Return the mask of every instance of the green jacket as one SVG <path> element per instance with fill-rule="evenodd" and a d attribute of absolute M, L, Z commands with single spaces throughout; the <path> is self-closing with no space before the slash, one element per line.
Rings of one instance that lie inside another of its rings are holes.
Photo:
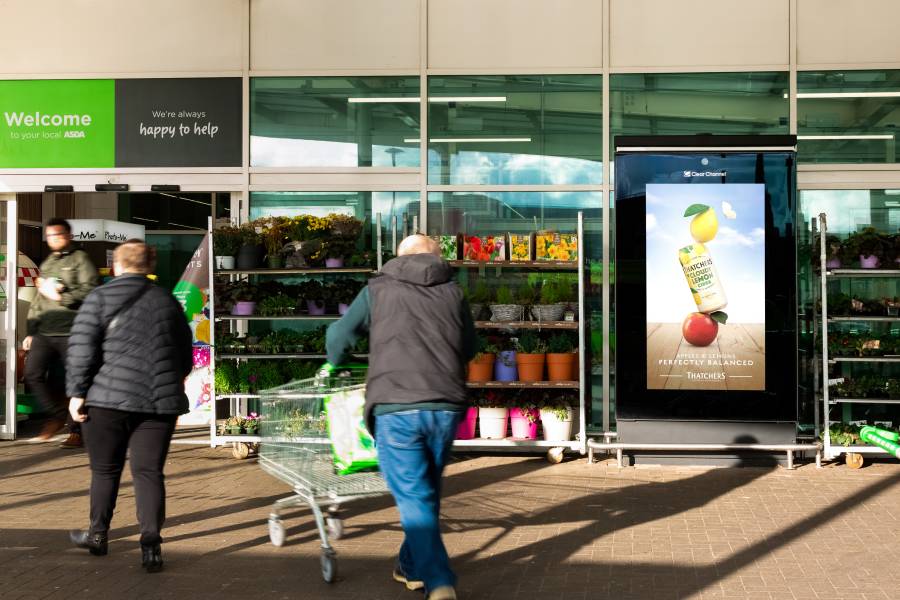
<path fill-rule="evenodd" d="M 41 279 L 56 278 L 64 287 L 61 293 L 61 300 L 57 302 L 47 298 L 38 292 L 30 306 L 27 317 L 27 335 L 68 336 L 77 312 L 83 301 L 92 290 L 99 285 L 99 274 L 85 251 L 70 246 L 62 251 L 53 253 L 44 260 L 40 267 L 40 275 Z"/>

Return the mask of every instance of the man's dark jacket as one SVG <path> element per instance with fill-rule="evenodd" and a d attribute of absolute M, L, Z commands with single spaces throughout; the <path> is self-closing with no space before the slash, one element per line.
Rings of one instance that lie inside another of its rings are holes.
<path fill-rule="evenodd" d="M 370 431 L 374 431 L 374 408 L 379 405 L 416 405 L 410 408 L 423 408 L 422 403 L 438 403 L 464 407 L 467 403 L 464 366 L 474 353 L 474 328 L 469 310 L 459 286 L 451 280 L 452 270 L 449 264 L 441 258 L 430 254 L 416 254 L 394 258 L 383 266 L 381 274 L 371 279 L 340 323 L 333 324 L 328 331 L 328 356 L 330 362 L 343 361 L 358 337 L 368 329 L 370 353 L 366 393 L 366 421 Z"/>
<path fill-rule="evenodd" d="M 192 335 L 181 306 L 169 292 L 157 286 L 141 275 L 126 274 L 121 276 L 88 294 L 72 326 L 66 365 L 67 393 L 70 397 L 86 398 L 86 405 L 131 412 L 162 414 L 182 414 L 188 411 L 188 402 L 184 389 L 184 380 L 192 368 Z"/>

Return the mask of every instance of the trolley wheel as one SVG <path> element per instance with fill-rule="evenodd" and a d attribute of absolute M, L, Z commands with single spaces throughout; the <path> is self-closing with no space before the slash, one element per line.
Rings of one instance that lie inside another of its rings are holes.
<path fill-rule="evenodd" d="M 558 464 L 562 462 L 564 455 L 564 447 L 554 447 L 547 451 L 546 457 L 547 461 L 552 464 Z"/>
<path fill-rule="evenodd" d="M 337 562 L 335 553 L 331 550 L 323 550 L 320 560 L 323 579 L 327 583 L 332 583 L 336 580 L 337 574 Z"/>
<path fill-rule="evenodd" d="M 286 538 L 286 530 L 282 520 L 277 518 L 272 518 L 270 517 L 268 521 L 269 535 L 271 543 L 277 547 L 283 546 Z"/>
<path fill-rule="evenodd" d="M 847 466 L 853 469 L 858 469 L 862 467 L 864 463 L 864 456 L 860 453 L 847 453 L 845 456 L 845 462 Z"/>
<path fill-rule="evenodd" d="M 241 442 L 234 442 L 232 448 L 232 456 L 236 459 L 241 460 L 246 459 L 250 456 L 251 452 L 251 446 L 249 443 Z"/>
<path fill-rule="evenodd" d="M 337 517 L 326 517 L 326 524 L 328 537 L 333 540 L 338 540 L 342 537 L 344 528 L 343 527 L 343 523 L 341 519 Z"/>

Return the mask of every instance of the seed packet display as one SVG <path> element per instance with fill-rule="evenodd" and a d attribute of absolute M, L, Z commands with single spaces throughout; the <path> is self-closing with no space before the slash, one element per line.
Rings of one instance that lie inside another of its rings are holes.
<path fill-rule="evenodd" d="M 533 234 L 517 234 L 509 233 L 509 239 L 510 261 L 531 261 L 532 259 Z"/>
<path fill-rule="evenodd" d="M 505 235 L 472 236 L 466 236 L 464 247 L 464 259 L 468 260 L 485 261 L 493 262 L 506 260 L 505 245 Z"/>
<path fill-rule="evenodd" d="M 577 234 L 569 234 L 553 232 L 543 232 L 537 234 L 535 240 L 535 251 L 536 259 L 540 261 L 577 261 L 578 257 L 578 249 Z"/>

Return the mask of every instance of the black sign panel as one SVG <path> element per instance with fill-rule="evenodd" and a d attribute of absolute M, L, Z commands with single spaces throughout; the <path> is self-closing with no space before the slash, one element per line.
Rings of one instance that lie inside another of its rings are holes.
<path fill-rule="evenodd" d="M 115 163 L 117 167 L 241 167 L 242 87 L 241 78 L 199 78 L 195 79 L 116 79 L 116 146 Z"/>

